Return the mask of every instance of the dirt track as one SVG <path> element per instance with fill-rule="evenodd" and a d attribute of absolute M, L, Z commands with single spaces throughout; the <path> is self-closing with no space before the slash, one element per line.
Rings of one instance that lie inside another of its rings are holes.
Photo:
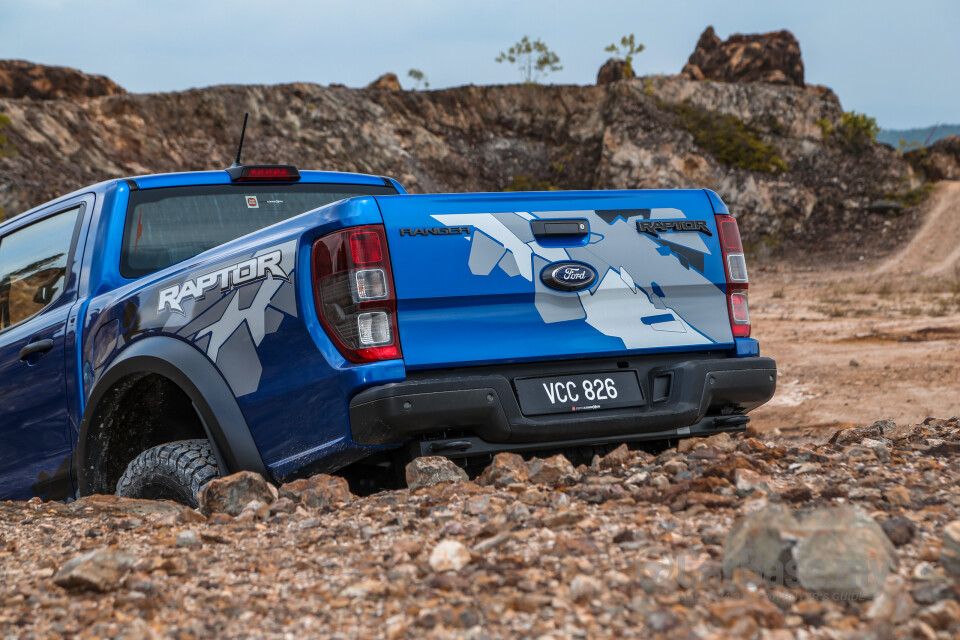
<path fill-rule="evenodd" d="M 778 429 L 787 437 L 819 436 L 845 423 L 867 424 L 879 419 L 892 419 L 899 423 L 916 423 L 930 416 L 960 415 L 960 182 L 940 182 L 926 204 L 925 222 L 903 250 L 884 260 L 864 260 L 854 268 L 819 267 L 776 264 L 761 265 L 751 273 L 751 310 L 755 336 L 760 340 L 762 353 L 777 359 L 780 377 L 776 398 L 752 414 L 754 427 L 765 432 Z"/>
<path fill-rule="evenodd" d="M 924 222 L 917 233 L 900 252 L 896 253 L 876 269 L 876 274 L 914 274 L 926 277 L 944 277 L 956 281 L 960 264 L 960 182 L 940 182 L 935 191 L 925 205 L 926 209 Z"/>

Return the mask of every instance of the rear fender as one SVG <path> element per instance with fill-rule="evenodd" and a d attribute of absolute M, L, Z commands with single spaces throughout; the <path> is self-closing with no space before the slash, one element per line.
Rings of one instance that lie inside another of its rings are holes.
<path fill-rule="evenodd" d="M 213 446 L 222 475 L 244 470 L 254 471 L 265 477 L 269 476 L 249 429 L 232 392 L 223 377 L 201 351 L 179 339 L 163 336 L 144 338 L 132 343 L 118 355 L 97 382 L 89 397 L 80 427 L 76 465 L 80 495 L 88 495 L 97 489 L 94 483 L 98 429 L 101 425 L 97 423 L 98 408 L 110 391 L 123 380 L 145 374 L 157 374 L 170 380 L 180 387 L 190 399 Z"/>

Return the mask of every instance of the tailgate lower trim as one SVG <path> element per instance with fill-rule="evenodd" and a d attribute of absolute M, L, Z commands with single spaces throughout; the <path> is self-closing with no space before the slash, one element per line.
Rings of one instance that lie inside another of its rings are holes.
<path fill-rule="evenodd" d="M 617 408 L 591 412 L 526 416 L 521 412 L 512 379 L 529 375 L 530 365 L 478 370 L 475 375 L 465 375 L 466 371 L 432 372 L 407 381 L 368 389 L 355 396 L 350 404 L 351 433 L 355 443 L 365 445 L 382 445 L 400 442 L 419 436 L 454 430 L 469 431 L 489 443 L 537 443 L 611 437 L 689 427 L 707 418 L 727 413 L 745 413 L 768 401 L 773 395 L 776 385 L 776 364 L 769 358 L 715 358 L 693 359 L 647 357 L 624 360 L 606 359 L 585 362 L 541 363 L 542 376 L 553 376 L 565 370 L 574 373 L 615 369 L 635 371 L 648 398 L 653 379 L 669 373 L 674 378 L 668 399 L 640 407 Z"/>

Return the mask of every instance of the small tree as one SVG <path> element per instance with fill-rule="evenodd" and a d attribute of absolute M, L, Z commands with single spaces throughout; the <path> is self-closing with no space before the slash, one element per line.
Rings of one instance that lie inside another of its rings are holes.
<path fill-rule="evenodd" d="M 555 52 L 551 51 L 547 45 L 539 39 L 532 42 L 525 36 L 506 52 L 501 52 L 495 61 L 501 63 L 508 61 L 518 66 L 521 76 L 526 84 L 537 84 L 540 78 L 550 73 L 562 70 L 559 57 Z"/>
<path fill-rule="evenodd" d="M 428 80 L 424 73 L 420 69 L 411 68 L 408 72 L 408 77 L 412 78 L 416 83 L 414 89 L 419 90 L 422 88 L 429 88 L 430 85 Z"/>
<path fill-rule="evenodd" d="M 621 37 L 620 45 L 614 43 L 605 48 L 605 51 L 613 53 L 624 59 L 623 78 L 631 78 L 636 76 L 635 72 L 632 66 L 633 57 L 641 52 L 645 49 L 645 45 L 635 43 L 635 38 L 634 33 Z"/>

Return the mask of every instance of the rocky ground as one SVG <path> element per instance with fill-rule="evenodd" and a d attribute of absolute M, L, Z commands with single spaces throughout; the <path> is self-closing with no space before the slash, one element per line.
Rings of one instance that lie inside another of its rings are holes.
<path fill-rule="evenodd" d="M 0 637 L 197 638 L 201 637 L 468 638 L 664 637 L 669 638 L 954 638 L 960 631 L 960 501 L 954 489 L 959 481 L 960 425 L 957 418 L 900 426 L 887 422 L 841 431 L 825 443 L 781 446 L 756 433 L 689 440 L 656 456 L 623 448 L 576 470 L 562 457 L 527 462 L 502 453 L 476 482 L 442 459 L 426 459 L 408 469 L 409 488 L 355 499 L 341 479 L 322 476 L 273 490 L 256 476 L 236 475 L 210 486 L 202 500 L 203 513 L 171 504 L 95 496 L 72 503 L 0 503 Z"/>
<path fill-rule="evenodd" d="M 754 331 L 781 369 L 775 400 L 755 412 L 748 434 L 688 441 L 656 455 L 620 449 L 589 467 L 574 468 L 562 459 L 527 462 L 505 455 L 475 482 L 442 463 L 413 466 L 407 478 L 413 488 L 355 498 L 342 479 L 323 476 L 274 489 L 252 478 L 231 479 L 205 493 L 205 514 L 168 503 L 92 497 L 70 504 L 0 503 L 0 638 L 62 637 L 139 638 L 261 637 L 522 638 L 612 637 L 717 638 L 952 638 L 960 635 L 960 524 L 960 502 L 954 489 L 960 479 L 958 419 L 924 419 L 957 414 L 960 299 L 950 256 L 918 265 L 897 252 L 885 260 L 860 260 L 856 269 L 759 261 L 750 273 Z M 955 203 L 955 185 L 944 184 L 933 194 L 927 216 Z M 918 234 L 904 251 L 960 229 L 938 224 Z"/>
<path fill-rule="evenodd" d="M 440 463 L 411 468 L 407 489 L 354 498 L 343 480 L 324 476 L 273 490 L 252 478 L 233 480 L 205 494 L 206 515 L 173 504 L 95 496 L 72 503 L 0 503 L 0 638 L 91 637 L 105 638 L 296 637 L 486 638 L 649 637 L 680 638 L 952 638 L 960 636 L 960 500 L 954 490 L 960 480 L 958 419 L 924 419 L 957 414 L 960 301 L 956 265 L 950 254 L 917 262 L 912 255 L 960 230 L 955 185 L 944 183 L 933 193 L 921 232 L 885 261 L 865 255 L 856 268 L 758 261 L 751 269 L 751 297 L 755 334 L 781 369 L 775 400 L 755 412 L 748 434 L 686 441 L 657 455 L 620 450 L 588 467 L 574 468 L 562 459 L 528 462 L 506 455 L 476 482 Z"/>
<path fill-rule="evenodd" d="M 857 269 L 761 262 L 750 273 L 755 335 L 781 368 L 778 396 L 755 412 L 748 434 L 686 441 L 657 455 L 622 449 L 578 470 L 562 459 L 528 462 L 504 455 L 477 481 L 440 462 L 410 468 L 409 488 L 356 498 L 342 479 L 323 476 L 273 489 L 256 478 L 236 478 L 207 490 L 203 513 L 168 503 L 95 496 L 72 503 L 0 503 L 0 639 L 37 637 L 162 638 L 238 637 L 543 638 L 594 637 L 735 638 L 952 638 L 960 635 L 960 524 L 960 500 L 954 491 L 960 477 L 960 422 L 923 418 L 957 414 L 960 299 L 950 256 L 918 266 L 897 252 L 886 260 L 859 260 Z M 944 184 L 933 194 L 927 214 L 956 206 L 955 185 Z M 908 248 L 959 230 L 939 224 L 916 235 Z"/>

